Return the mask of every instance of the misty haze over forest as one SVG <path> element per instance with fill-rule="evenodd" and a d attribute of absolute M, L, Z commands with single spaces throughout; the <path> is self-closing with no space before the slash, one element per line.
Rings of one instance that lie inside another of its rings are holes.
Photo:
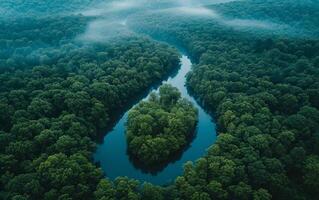
<path fill-rule="evenodd" d="M 196 18 L 206 20 L 211 20 L 226 26 L 230 26 L 238 29 L 245 28 L 258 29 L 282 32 L 289 34 L 293 32 L 293 28 L 286 24 L 280 24 L 267 19 L 260 20 L 254 19 L 242 19 L 225 17 L 213 8 L 206 7 L 214 4 L 230 2 L 230 0 L 220 1 L 194 1 L 190 0 L 186 1 L 152 1 L 142 0 L 138 1 L 131 0 L 119 1 L 103 2 L 93 6 L 91 8 L 78 12 L 86 16 L 98 17 L 98 19 L 90 24 L 85 34 L 80 37 L 84 40 L 99 41 L 123 35 L 126 36 L 134 34 L 127 26 L 129 26 L 128 21 L 134 21 L 134 15 L 139 15 L 147 13 L 147 15 L 157 14 L 164 15 L 172 15 L 177 17 L 189 17 L 193 19 Z"/>

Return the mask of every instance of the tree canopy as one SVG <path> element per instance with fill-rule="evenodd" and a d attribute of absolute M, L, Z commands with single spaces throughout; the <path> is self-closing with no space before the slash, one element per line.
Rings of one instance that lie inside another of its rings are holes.
<path fill-rule="evenodd" d="M 178 89 L 168 84 L 164 84 L 159 89 L 159 94 L 155 93 L 151 93 L 149 99 L 140 103 L 129 112 L 126 135 L 128 143 L 129 152 L 144 164 L 152 166 L 160 164 L 161 162 L 168 161 L 173 154 L 185 147 L 188 142 L 193 135 L 195 130 L 197 119 L 197 109 L 187 100 L 181 98 L 181 95 Z"/>
<path fill-rule="evenodd" d="M 132 29 L 175 44 L 184 48 L 196 64 L 187 78 L 187 87 L 196 98 L 216 118 L 219 135 L 215 144 L 210 147 L 207 154 L 194 163 L 189 162 L 185 164 L 183 173 L 170 185 L 161 187 L 121 177 L 113 181 L 106 179 L 101 169 L 93 163 L 92 157 L 100 131 L 110 126 L 131 102 L 135 98 L 153 84 L 160 81 L 179 65 L 179 55 L 175 49 L 151 39 L 138 35 L 111 41 L 107 43 L 84 44 L 76 40 L 77 36 L 85 32 L 88 22 L 96 18 L 75 14 L 78 10 L 90 5 L 91 0 L 54 1 L 18 0 L 1 0 L 0 6 L 0 199 L 115 199 L 170 199 L 174 200 L 221 199 L 319 199 L 318 183 L 319 171 L 319 75 L 318 4 L 317 0 L 256 0 L 238 1 L 204 7 L 216 12 L 218 17 L 208 18 L 193 12 L 191 16 L 167 12 L 143 12 L 130 16 L 128 23 Z M 181 99 L 177 90 L 166 85 L 160 92 L 164 96 L 152 94 L 149 100 L 138 105 L 130 114 L 127 134 L 130 148 L 139 158 L 156 161 L 183 147 L 193 130 L 196 119 L 196 112 L 188 102 Z"/>

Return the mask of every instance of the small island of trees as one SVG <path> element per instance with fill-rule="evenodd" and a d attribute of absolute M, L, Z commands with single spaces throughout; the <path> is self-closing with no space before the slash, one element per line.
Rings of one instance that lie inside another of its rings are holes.
<path fill-rule="evenodd" d="M 129 112 L 127 124 L 127 133 L 128 149 L 130 154 L 138 159 L 142 163 L 149 166 L 153 166 L 156 164 L 167 161 L 170 157 L 185 147 L 192 136 L 193 136 L 197 121 L 198 113 L 197 109 L 188 100 L 181 98 L 181 95 L 178 89 L 168 84 L 165 84 L 159 88 L 159 94 L 155 93 L 151 93 L 149 99 L 140 103 Z"/>

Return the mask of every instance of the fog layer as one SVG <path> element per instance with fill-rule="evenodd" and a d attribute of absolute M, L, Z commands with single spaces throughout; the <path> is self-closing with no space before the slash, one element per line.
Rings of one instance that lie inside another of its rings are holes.
<path fill-rule="evenodd" d="M 225 17 L 221 14 L 210 8 L 206 7 L 206 6 L 219 3 L 225 3 L 233 0 L 203 0 L 199 1 L 191 0 L 153 0 L 155 1 L 147 0 L 126 0 L 122 1 L 105 1 L 85 10 L 81 11 L 81 14 L 96 17 L 88 26 L 84 34 L 79 37 L 82 41 L 102 42 L 115 37 L 129 36 L 135 34 L 127 28 L 128 19 L 131 19 L 134 14 L 142 15 L 146 13 L 150 14 L 155 13 L 165 15 L 182 16 L 194 18 L 195 17 L 207 20 L 215 20 L 223 25 L 234 27 L 239 29 L 246 28 L 250 28 L 266 30 L 274 30 L 282 27 L 275 23 L 267 21 L 259 20 L 228 18 Z"/>

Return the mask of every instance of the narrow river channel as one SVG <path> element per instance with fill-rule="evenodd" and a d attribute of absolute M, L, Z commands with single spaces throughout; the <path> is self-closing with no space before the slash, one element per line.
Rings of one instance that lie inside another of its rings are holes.
<path fill-rule="evenodd" d="M 211 116 L 202 109 L 192 96 L 190 96 L 186 88 L 186 74 L 191 70 L 192 64 L 190 59 L 186 55 L 182 55 L 181 60 L 181 67 L 176 75 L 173 76 L 162 82 L 161 84 L 168 83 L 178 88 L 182 95 L 182 97 L 191 101 L 199 111 L 199 118 L 194 139 L 191 141 L 189 146 L 174 160 L 162 167 L 162 169 L 158 171 L 146 170 L 139 167 L 132 162 L 127 152 L 127 146 L 125 134 L 125 126 L 129 110 L 124 114 L 111 131 L 106 134 L 103 140 L 103 143 L 99 145 L 94 155 L 95 162 L 99 162 L 107 177 L 113 180 L 114 179 L 119 176 L 125 176 L 144 182 L 144 181 L 159 185 L 167 184 L 174 180 L 178 176 L 182 174 L 183 170 L 183 165 L 188 161 L 195 161 L 206 153 L 207 148 L 215 142 L 216 138 L 216 128 Z M 154 88 L 153 91 L 158 91 L 158 88 Z M 142 101 L 148 98 L 147 97 L 140 100 Z"/>

